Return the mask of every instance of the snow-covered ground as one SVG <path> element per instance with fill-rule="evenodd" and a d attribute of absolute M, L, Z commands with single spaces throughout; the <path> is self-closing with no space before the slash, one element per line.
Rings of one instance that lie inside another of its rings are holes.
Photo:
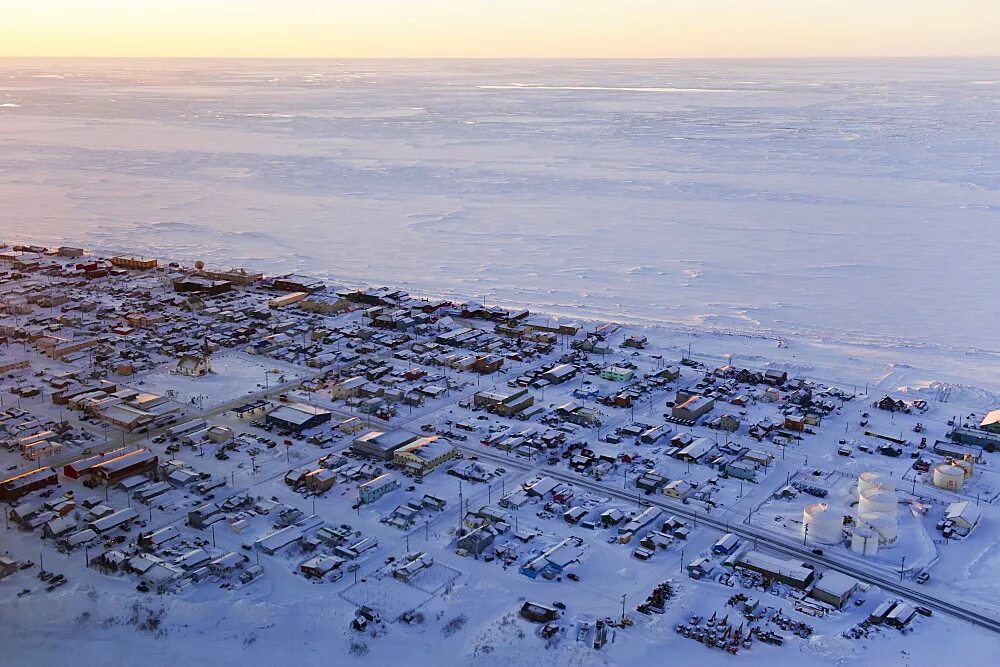
<path fill-rule="evenodd" d="M 175 372 L 175 365 L 161 368 L 155 372 L 147 374 L 129 383 L 133 388 L 165 395 L 183 404 L 195 404 L 204 409 L 210 409 L 244 396 L 264 390 L 270 386 L 293 381 L 309 375 L 305 369 L 273 360 L 261 359 L 242 352 L 225 352 L 212 357 L 212 373 L 203 377 L 191 377 Z"/>

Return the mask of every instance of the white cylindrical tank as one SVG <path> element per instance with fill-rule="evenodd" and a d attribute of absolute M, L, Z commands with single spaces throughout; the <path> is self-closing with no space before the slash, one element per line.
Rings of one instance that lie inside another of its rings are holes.
<path fill-rule="evenodd" d="M 868 490 L 879 489 L 887 491 L 895 491 L 895 484 L 891 479 L 878 472 L 872 471 L 862 472 L 859 477 L 858 482 L 858 488 L 859 496 Z"/>
<path fill-rule="evenodd" d="M 865 526 L 857 526 L 852 530 L 851 541 L 851 550 L 857 553 L 868 556 L 873 556 L 877 554 L 880 539 L 878 533 L 872 528 Z"/>
<path fill-rule="evenodd" d="M 963 469 L 964 473 L 964 477 L 967 479 L 973 475 L 974 469 L 974 464 L 972 461 L 964 460 L 957 460 L 952 464 Z"/>
<path fill-rule="evenodd" d="M 803 520 L 804 530 L 808 526 L 808 537 L 816 541 L 826 543 L 838 543 L 842 538 L 843 516 L 831 510 L 826 502 L 818 502 L 808 505 L 803 512 Z"/>
<path fill-rule="evenodd" d="M 945 463 L 939 463 L 934 467 L 933 474 L 933 483 L 936 487 L 948 490 L 956 491 L 961 489 L 964 484 L 965 478 L 965 471 L 961 467 Z"/>
<path fill-rule="evenodd" d="M 858 509 L 859 513 L 885 513 L 895 516 L 897 511 L 898 497 L 894 491 L 884 490 L 880 488 L 870 488 L 858 494 L 860 495 Z"/>
<path fill-rule="evenodd" d="M 887 513 L 873 512 L 863 513 L 858 516 L 858 522 L 861 527 L 866 527 L 874 531 L 878 535 L 880 544 L 890 544 L 895 542 L 898 536 L 898 527 L 896 517 Z"/>

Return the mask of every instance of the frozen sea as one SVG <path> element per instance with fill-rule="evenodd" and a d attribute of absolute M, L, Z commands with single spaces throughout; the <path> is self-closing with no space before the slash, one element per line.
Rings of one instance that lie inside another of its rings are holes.
<path fill-rule="evenodd" d="M 1000 60 L 497 61 L 7 60 L 0 60 L 0 239 L 75 244 L 102 251 L 131 251 L 218 265 L 317 273 L 336 283 L 404 285 L 419 293 L 474 297 L 576 317 L 621 319 L 958 352 L 1000 350 L 997 271 L 1000 261 Z"/>

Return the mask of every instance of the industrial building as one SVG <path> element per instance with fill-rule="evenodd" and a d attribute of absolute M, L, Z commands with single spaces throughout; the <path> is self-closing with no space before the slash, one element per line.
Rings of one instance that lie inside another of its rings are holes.
<path fill-rule="evenodd" d="M 324 408 L 303 403 L 291 403 L 280 406 L 266 416 L 266 424 L 278 428 L 299 432 L 317 427 L 330 421 L 332 413 Z"/>
<path fill-rule="evenodd" d="M 824 573 L 814 586 L 810 593 L 812 597 L 839 609 L 843 607 L 860 585 L 858 580 L 845 574 L 831 570 Z"/>
<path fill-rule="evenodd" d="M 805 589 L 813 582 L 815 575 L 814 570 L 797 561 L 772 556 L 756 551 L 749 551 L 741 556 L 735 566 L 754 571 L 796 588 Z"/>
<path fill-rule="evenodd" d="M 123 268 L 133 270 L 146 270 L 156 268 L 157 264 L 157 260 L 144 258 L 134 257 L 116 256 L 111 259 L 112 265 L 119 268 Z"/>
<path fill-rule="evenodd" d="M 351 447 L 353 451 L 383 460 L 391 460 L 396 450 L 417 440 L 421 437 L 403 429 L 395 429 L 387 432 L 372 431 L 359 437 L 354 440 Z"/>
<path fill-rule="evenodd" d="M 693 395 L 672 408 L 672 413 L 673 418 L 692 422 L 711 411 L 715 405 L 715 399 L 706 397 L 699 395 Z"/>
<path fill-rule="evenodd" d="M 311 293 L 324 290 L 326 285 L 318 279 L 307 276 L 294 274 L 291 274 L 274 280 L 273 285 L 274 289 L 287 292 L 302 292 Z"/>
<path fill-rule="evenodd" d="M 27 472 L 21 473 L 0 481 L 0 501 L 12 502 L 35 490 L 58 484 L 58 475 L 51 467 L 37 468 Z"/>
<path fill-rule="evenodd" d="M 126 477 L 142 474 L 155 470 L 159 458 L 151 451 L 147 449 L 137 449 L 94 465 L 89 471 L 90 478 L 100 484 L 107 486 L 112 485 Z"/>
<path fill-rule="evenodd" d="M 542 378 L 546 380 L 553 385 L 561 384 L 573 378 L 577 373 L 575 366 L 568 364 L 560 364 L 542 374 Z"/>

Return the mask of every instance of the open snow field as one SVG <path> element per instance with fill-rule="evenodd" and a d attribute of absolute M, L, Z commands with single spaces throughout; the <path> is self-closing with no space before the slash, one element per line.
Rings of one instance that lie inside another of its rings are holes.
<path fill-rule="evenodd" d="M 128 383 L 135 388 L 165 395 L 183 404 L 196 404 L 203 409 L 215 408 L 243 396 L 264 390 L 268 387 L 302 378 L 307 374 L 303 368 L 269 359 L 263 359 L 246 353 L 229 351 L 212 356 L 212 373 L 203 377 L 194 378 L 177 373 L 174 365 L 168 365 L 154 373 L 148 374 Z"/>
<path fill-rule="evenodd" d="M 1000 110 L 997 60 L 633 61 L 32 61 L 0 61 L 0 198 L 4 203 L 4 238 L 69 243 L 278 271 L 309 270 L 343 282 L 400 284 L 412 290 L 473 296 L 574 316 L 692 324 L 941 349 L 995 351 L 1000 316 L 987 278 L 995 271 L 1000 207 L 1000 133 L 991 130 Z"/>

